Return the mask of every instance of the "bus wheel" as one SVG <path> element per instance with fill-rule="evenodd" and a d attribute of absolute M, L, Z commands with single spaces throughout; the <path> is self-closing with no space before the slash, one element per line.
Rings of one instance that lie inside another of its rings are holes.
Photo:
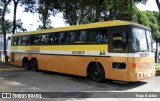
<path fill-rule="evenodd" d="M 105 73 L 103 68 L 101 64 L 96 63 L 94 64 L 93 64 L 90 71 L 90 75 L 91 79 L 95 82 L 98 82 L 99 83 L 104 81 L 105 77 Z"/>
<path fill-rule="evenodd" d="M 29 62 L 28 58 L 24 58 L 22 63 L 22 67 L 23 66 L 25 70 L 30 70 L 31 69 L 30 64 L 30 60 Z"/>
<path fill-rule="evenodd" d="M 33 58 L 32 60 L 31 58 L 31 69 L 34 71 L 38 71 L 38 63 L 37 59 Z"/>

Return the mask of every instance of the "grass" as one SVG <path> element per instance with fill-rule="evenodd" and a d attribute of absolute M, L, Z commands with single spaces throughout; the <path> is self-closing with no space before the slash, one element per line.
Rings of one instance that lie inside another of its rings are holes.
<path fill-rule="evenodd" d="M 155 66 L 156 66 L 156 70 L 160 70 L 160 63 L 156 63 Z"/>

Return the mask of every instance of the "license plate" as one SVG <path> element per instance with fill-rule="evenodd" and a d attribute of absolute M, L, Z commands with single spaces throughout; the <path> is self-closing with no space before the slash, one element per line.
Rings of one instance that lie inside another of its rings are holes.
<path fill-rule="evenodd" d="M 153 75 L 149 74 L 148 73 L 148 77 L 151 77 Z"/>

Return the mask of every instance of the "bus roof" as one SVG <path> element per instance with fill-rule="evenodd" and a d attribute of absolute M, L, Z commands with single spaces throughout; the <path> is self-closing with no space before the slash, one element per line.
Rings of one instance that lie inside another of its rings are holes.
<path fill-rule="evenodd" d="M 24 35 L 37 34 L 45 33 L 58 32 L 70 31 L 74 30 L 72 31 L 77 30 L 89 29 L 96 28 L 101 28 L 106 27 L 119 26 L 130 25 L 134 25 L 144 27 L 148 29 L 148 28 L 139 24 L 133 22 L 125 21 L 117 20 L 113 20 L 111 21 L 107 21 L 94 23 L 84 24 L 73 26 L 63 27 L 57 28 L 53 28 L 41 30 L 35 31 L 25 32 L 21 32 L 11 35 L 14 36 Z"/>

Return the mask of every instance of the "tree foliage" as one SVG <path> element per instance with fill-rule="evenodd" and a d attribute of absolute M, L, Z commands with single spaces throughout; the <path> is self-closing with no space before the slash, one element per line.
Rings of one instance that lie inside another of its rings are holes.
<path fill-rule="evenodd" d="M 51 20 L 48 18 L 52 15 L 53 17 L 58 11 L 59 6 L 59 2 L 56 0 L 38 0 L 37 4 L 34 0 L 32 0 L 34 1 L 30 0 L 30 4 L 28 4 L 25 6 L 25 10 L 26 12 L 37 13 L 39 14 L 39 19 L 42 23 L 42 27 L 41 25 L 39 25 L 39 29 L 46 29 L 51 27 Z"/>
<path fill-rule="evenodd" d="M 5 3 L 4 4 L 2 12 L 1 22 L 2 26 L 1 25 L 2 29 L 2 32 L 4 36 L 3 38 L 4 40 L 4 50 L 5 62 L 8 62 L 8 58 L 6 50 L 6 30 L 5 21 L 5 17 L 7 9 L 7 7 L 11 1 L 12 0 L 2 0 L 1 2 Z"/>
<path fill-rule="evenodd" d="M 76 25 L 80 24 L 96 22 L 110 20 L 116 20 L 114 19 L 123 20 L 127 20 L 131 21 L 132 19 L 133 9 L 133 5 L 134 7 L 135 3 L 144 3 L 148 0 L 61 0 L 61 10 L 63 13 L 64 18 L 66 22 L 67 23 L 71 25 Z"/>

